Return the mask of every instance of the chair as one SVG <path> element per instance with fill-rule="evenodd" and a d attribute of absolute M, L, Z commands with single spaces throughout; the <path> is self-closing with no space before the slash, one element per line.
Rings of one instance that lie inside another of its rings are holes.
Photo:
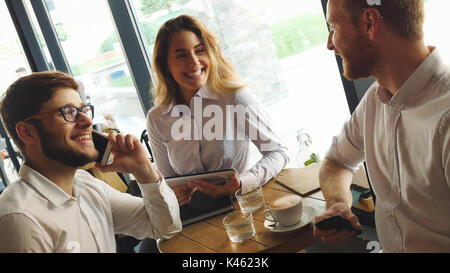
<path fill-rule="evenodd" d="M 92 162 L 80 168 L 87 171 L 93 176 L 105 182 L 115 189 L 123 193 L 127 192 L 128 186 L 127 181 L 125 181 L 121 178 L 119 174 L 115 172 L 102 172 L 94 166 L 95 164 L 96 163 Z"/>
<path fill-rule="evenodd" d="M 153 156 L 149 143 L 149 138 L 147 132 L 147 130 L 143 130 L 142 134 L 141 135 L 140 142 L 145 144 L 147 149 L 150 156 L 150 160 L 153 164 L 154 160 Z"/>
<path fill-rule="evenodd" d="M 157 246 L 156 240 L 149 238 L 142 240 L 142 243 L 139 252 L 142 253 L 159 253 L 159 250 Z M 149 138 L 147 132 L 147 130 L 143 130 L 142 134 L 141 135 L 140 142 L 145 144 L 149 154 L 151 162 L 154 163 L 154 159 L 151 148 L 150 149 Z"/>
<path fill-rule="evenodd" d="M 4 155 L 2 152 L 0 160 L 0 175 L 2 182 L 4 186 L 0 188 L 0 195 L 6 187 L 10 184 L 10 182 L 7 176 L 6 172 L 4 168 Z"/>

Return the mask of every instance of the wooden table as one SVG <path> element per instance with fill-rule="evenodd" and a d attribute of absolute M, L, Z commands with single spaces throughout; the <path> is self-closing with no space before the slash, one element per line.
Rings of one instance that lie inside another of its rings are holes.
<path fill-rule="evenodd" d="M 230 241 L 221 220 L 227 215 L 221 215 L 184 227 L 181 232 L 172 238 L 158 243 L 159 250 L 164 253 L 255 253 L 280 252 L 284 253 L 293 252 L 297 252 L 305 248 L 317 240 L 313 235 L 313 224 L 311 223 L 295 231 L 288 233 L 276 233 L 266 230 L 264 226 L 264 222 L 263 211 L 267 208 L 269 203 L 279 197 L 292 192 L 279 184 L 273 179 L 266 184 L 263 188 L 264 198 L 266 203 L 264 207 L 253 213 L 253 217 L 256 234 L 253 238 L 241 243 L 234 243 Z M 326 208 L 326 204 L 320 191 L 303 198 L 303 205 L 313 207 L 316 211 L 316 216 L 322 213 Z M 235 202 L 235 210 L 240 210 L 239 205 Z"/>

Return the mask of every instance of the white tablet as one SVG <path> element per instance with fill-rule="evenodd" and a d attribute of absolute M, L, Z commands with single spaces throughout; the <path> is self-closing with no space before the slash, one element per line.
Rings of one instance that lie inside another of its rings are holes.
<path fill-rule="evenodd" d="M 203 173 L 199 174 L 193 174 L 180 176 L 170 177 L 165 178 L 166 181 L 169 186 L 180 186 L 185 184 L 190 181 L 198 179 L 204 180 L 214 184 L 219 184 L 224 183 L 235 173 L 237 173 L 237 171 L 233 169 L 226 169 L 228 170 L 223 170 Z"/>

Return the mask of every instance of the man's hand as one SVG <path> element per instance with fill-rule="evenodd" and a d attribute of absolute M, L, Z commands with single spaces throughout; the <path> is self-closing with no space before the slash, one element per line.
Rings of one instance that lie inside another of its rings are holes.
<path fill-rule="evenodd" d="M 207 195 L 214 197 L 217 197 L 227 195 L 234 195 L 235 192 L 240 188 L 241 184 L 241 183 L 236 173 L 230 177 L 224 185 L 215 185 L 206 181 L 202 180 L 194 180 L 188 183 L 188 185 L 189 185 L 196 188 L 200 191 Z"/>
<path fill-rule="evenodd" d="M 103 172 L 110 172 L 112 171 L 131 174 L 141 183 L 158 183 L 161 179 L 159 173 L 154 169 L 143 146 L 135 136 L 129 134 L 125 136 L 121 133 L 117 134 L 115 131 L 111 131 L 108 136 L 108 139 L 111 144 L 112 148 L 113 161 L 111 164 L 103 166 L 96 164 L 96 167 Z"/>
<path fill-rule="evenodd" d="M 357 217 L 351 211 L 348 206 L 346 202 L 339 202 L 333 204 L 330 208 L 321 215 L 315 218 L 315 222 L 320 222 L 320 221 L 333 216 L 338 215 L 342 216 L 350 221 L 352 225 L 355 229 L 361 230 L 362 228 Z M 320 238 L 323 242 L 328 243 L 335 245 L 340 243 L 355 235 L 355 231 L 343 230 L 339 232 L 335 229 L 326 230 L 322 230 L 318 229 L 314 225 L 314 230 L 313 232 L 316 237 Z"/>

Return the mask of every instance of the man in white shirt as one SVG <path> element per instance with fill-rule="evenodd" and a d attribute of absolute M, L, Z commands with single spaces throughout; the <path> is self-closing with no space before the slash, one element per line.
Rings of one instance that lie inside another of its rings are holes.
<path fill-rule="evenodd" d="M 135 136 L 111 132 L 108 137 L 114 157 L 113 163 L 106 166 L 95 165 L 102 171 L 114 171 L 132 174 L 138 182 L 143 198 L 134 197 L 116 190 L 82 170 L 78 168 L 97 159 L 98 153 L 92 141 L 92 120 L 94 112 L 93 106 L 84 104 L 77 91 L 79 85 L 68 75 L 57 72 L 41 72 L 20 78 L 8 88 L 1 102 L 2 119 L 9 134 L 23 154 L 25 161 L 20 170 L 20 179 L 7 187 L 0 197 L 0 252 L 116 252 L 114 233 L 129 235 L 139 239 L 147 238 L 166 239 L 171 237 L 181 230 L 181 224 L 177 200 L 174 194 L 158 171 L 153 168 L 143 147 Z"/>
<path fill-rule="evenodd" d="M 352 172 L 365 160 L 368 168 L 368 174 L 377 198 L 375 216 L 377 233 L 384 252 L 450 252 L 450 69 L 443 62 L 436 48 L 425 46 L 423 39 L 424 2 L 420 0 L 375 1 L 357 0 L 352 1 L 330 0 L 328 4 L 327 19 L 331 29 L 327 47 L 343 57 L 344 75 L 350 80 L 372 76 L 377 80 L 369 89 L 340 134 L 335 138 L 320 170 L 320 182 L 328 207 L 327 211 L 316 218 L 317 222 L 334 215 L 340 215 L 349 219 L 355 229 L 361 229 L 360 223 L 350 209 L 352 199 L 349 187 L 351 183 Z M 325 242 L 338 243 L 354 235 L 354 231 L 319 230 L 315 228 L 313 232 Z"/>

